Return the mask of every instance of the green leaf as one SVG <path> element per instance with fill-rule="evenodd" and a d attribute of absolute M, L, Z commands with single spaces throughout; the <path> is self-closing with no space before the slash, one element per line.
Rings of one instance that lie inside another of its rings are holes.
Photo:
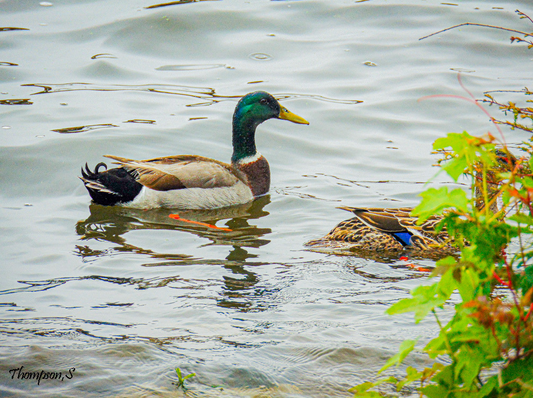
<path fill-rule="evenodd" d="M 423 377 L 423 373 L 418 371 L 417 369 L 409 365 L 406 369 L 406 378 L 398 383 L 397 388 L 398 393 L 405 386 L 410 384 L 415 381 L 419 380 Z"/>
<path fill-rule="evenodd" d="M 520 179 L 520 181 L 524 188 L 532 188 L 533 186 L 533 178 L 529 177 L 525 177 L 525 178 Z"/>
<path fill-rule="evenodd" d="M 454 372 L 453 365 L 448 365 L 433 377 L 432 381 L 448 389 L 452 387 L 454 384 Z"/>
<path fill-rule="evenodd" d="M 455 367 L 456 379 L 461 380 L 465 389 L 470 390 L 475 382 L 482 366 L 485 362 L 485 357 L 483 352 L 470 347 L 469 347 L 468 343 L 463 345 L 461 351 L 456 356 L 457 363 Z"/>
<path fill-rule="evenodd" d="M 496 375 L 488 379 L 480 390 L 477 397 L 481 398 L 486 397 L 493 396 L 493 391 L 497 389 L 499 384 L 498 381 L 498 376 Z"/>
<path fill-rule="evenodd" d="M 451 147 L 454 152 L 459 152 L 464 145 L 463 135 L 458 133 L 449 133 L 444 137 L 438 138 L 433 145 L 433 150 L 440 150 L 445 149 Z"/>
<path fill-rule="evenodd" d="M 184 377 L 183 377 L 181 369 L 178 366 L 175 370 L 178 377 L 178 381 L 177 385 L 178 387 L 182 387 L 185 391 L 187 389 L 185 386 L 185 380 L 197 375 L 194 373 L 190 374 Z"/>
<path fill-rule="evenodd" d="M 448 271 L 444 272 L 438 285 L 439 291 L 439 295 L 446 300 L 450 298 L 450 297 L 453 292 L 457 287 L 456 273 L 454 272 L 457 268 L 452 266 L 448 266 Z M 452 265 L 450 260 L 445 263 Z M 455 266 L 456 264 L 455 259 L 452 258 Z M 441 263 L 437 263 L 440 265 Z"/>
<path fill-rule="evenodd" d="M 464 173 L 466 168 L 471 168 L 474 162 L 481 159 L 488 165 L 494 164 L 495 157 L 493 153 L 494 145 L 482 137 L 474 137 L 466 132 L 460 133 L 450 133 L 445 137 L 437 139 L 432 147 L 436 150 L 443 150 L 447 148 L 451 148 L 454 156 L 443 165 L 443 168 L 451 178 L 455 181 Z"/>
<path fill-rule="evenodd" d="M 518 283 L 524 295 L 532 288 L 533 288 L 533 265 L 529 265 L 524 268 L 524 272 L 521 274 L 517 274 L 519 275 L 518 279 Z"/>
<path fill-rule="evenodd" d="M 532 217 L 529 215 L 524 214 L 520 213 L 517 213 L 508 218 L 511 220 L 521 224 L 532 225 L 533 225 L 533 217 Z"/>
<path fill-rule="evenodd" d="M 428 386 L 421 388 L 420 389 L 420 390 L 424 395 L 425 396 L 429 398 L 445 398 L 449 397 L 449 393 L 448 389 L 442 386 L 434 385 L 428 385 Z"/>
<path fill-rule="evenodd" d="M 443 210 L 454 208 L 461 212 L 467 212 L 469 200 L 466 195 L 466 192 L 460 189 L 456 189 L 449 191 L 447 187 L 442 187 L 438 189 L 430 188 L 419 195 L 422 197 L 420 204 L 413 209 L 412 214 L 421 218 L 420 223 L 421 222 L 434 215 L 442 214 Z"/>
<path fill-rule="evenodd" d="M 385 311 L 388 315 L 402 314 L 403 313 L 414 311 L 415 306 L 419 303 L 417 299 L 411 298 L 407 298 L 401 300 L 394 304 Z"/>
<path fill-rule="evenodd" d="M 503 383 L 508 383 L 519 378 L 523 381 L 530 381 L 533 377 L 533 357 L 530 357 L 522 359 L 511 361 L 508 366 L 501 371 Z"/>
<path fill-rule="evenodd" d="M 365 382 L 350 388 L 348 391 L 351 392 L 357 393 L 361 393 L 365 392 L 371 388 L 375 387 L 374 383 L 370 382 Z"/>
<path fill-rule="evenodd" d="M 489 331 L 482 327 L 468 327 L 468 325 L 464 328 L 454 322 L 452 330 L 456 332 L 453 338 L 453 342 L 459 342 L 463 343 L 472 342 L 479 342 L 490 338 Z"/>
<path fill-rule="evenodd" d="M 434 284 L 429 286 L 419 286 L 411 292 L 413 298 L 401 300 L 390 307 L 385 312 L 390 315 L 411 312 L 415 312 L 415 322 L 418 323 L 428 315 L 434 308 L 442 306 L 449 297 L 440 294 L 438 284 Z"/>
<path fill-rule="evenodd" d="M 383 397 L 383 394 L 373 391 L 369 391 L 370 389 L 378 386 L 385 383 L 390 383 L 395 384 L 397 383 L 397 379 L 391 376 L 392 377 L 383 378 L 375 382 L 367 382 L 354 386 L 347 391 L 354 393 L 354 397 L 367 398 L 379 398 Z"/>
<path fill-rule="evenodd" d="M 480 280 L 479 277 L 479 271 L 468 268 L 461 271 L 461 279 L 457 285 L 462 298 L 463 302 L 467 302 L 473 300 L 476 296 Z"/>
<path fill-rule="evenodd" d="M 424 347 L 423 351 L 427 353 L 431 359 L 435 359 L 440 355 L 444 355 L 448 354 L 448 347 L 447 343 L 448 339 L 445 332 L 441 331 L 438 336 L 429 341 L 428 344 Z"/>
<path fill-rule="evenodd" d="M 404 340 L 400 346 L 399 352 L 389 359 L 383 367 L 379 370 L 378 375 L 384 371 L 390 367 L 394 365 L 399 365 L 405 358 L 414 348 L 417 340 Z"/>
<path fill-rule="evenodd" d="M 456 182 L 462 174 L 464 174 L 465 170 L 468 165 L 467 159 L 464 157 L 456 157 L 449 161 L 443 166 L 443 170 Z"/>

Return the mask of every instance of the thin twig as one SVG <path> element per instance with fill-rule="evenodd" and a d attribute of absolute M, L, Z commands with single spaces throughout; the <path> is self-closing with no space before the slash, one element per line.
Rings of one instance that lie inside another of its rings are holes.
<path fill-rule="evenodd" d="M 521 34 L 525 36 L 533 36 L 533 33 L 527 33 L 522 31 L 491 25 L 478 23 L 474 23 L 466 22 L 468 23 L 463 23 L 449 27 L 422 37 L 418 40 L 422 40 L 441 33 L 463 26 L 477 26 L 490 28 L 502 30 Z"/>
<path fill-rule="evenodd" d="M 483 112 L 487 115 L 498 131 L 502 140 L 504 148 L 505 147 L 507 146 L 506 142 L 505 137 L 502 131 L 499 127 L 495 122 L 496 119 L 490 115 L 488 111 L 483 108 L 479 103 L 479 102 L 473 95 L 464 85 L 462 81 L 461 75 L 459 72 L 457 77 L 460 85 L 468 94 L 469 94 L 473 101 L 476 106 Z"/>
<path fill-rule="evenodd" d="M 531 22 L 533 23 L 533 20 L 526 14 L 517 9 L 517 10 L 514 11 L 521 17 L 519 18 L 527 19 Z"/>
<path fill-rule="evenodd" d="M 523 93 L 527 95 L 529 95 L 533 94 L 532 90 L 531 92 L 526 86 L 524 89 L 518 90 L 493 90 L 485 91 L 484 94 L 501 93 Z"/>
<path fill-rule="evenodd" d="M 480 100 L 477 100 L 472 94 L 464 85 L 461 78 L 461 74 L 459 71 L 458 76 L 458 81 L 460 85 L 463 89 L 470 97 L 470 98 L 464 96 L 448 94 L 440 94 L 425 96 L 418 99 L 420 101 L 432 98 L 438 98 L 442 97 L 447 98 L 455 98 L 464 100 L 474 104 L 484 113 L 489 117 L 489 119 L 494 125 L 500 134 L 502 141 L 502 145 L 506 148 L 506 141 L 504 135 L 502 131 L 497 124 L 495 118 L 490 115 L 490 113 L 479 104 Z"/>

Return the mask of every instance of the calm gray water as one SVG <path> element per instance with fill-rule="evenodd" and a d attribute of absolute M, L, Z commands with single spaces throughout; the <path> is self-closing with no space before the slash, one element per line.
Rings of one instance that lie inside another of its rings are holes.
<path fill-rule="evenodd" d="M 51 0 L 0 0 L 0 26 L 27 30 L 0 30 L 0 245 L 2 249 L 0 291 L 0 395 L 41 397 L 178 396 L 174 368 L 198 375 L 189 381 L 190 396 L 350 397 L 349 388 L 371 377 L 404 339 L 420 335 L 423 342 L 437 333 L 432 321 L 415 326 L 410 315 L 389 317 L 383 311 L 427 278 L 425 273 L 409 269 L 404 261 L 328 255 L 306 251 L 303 243 L 323 235 L 348 215 L 335 206 L 415 206 L 424 182 L 436 174 L 431 142 L 449 131 L 495 132 L 486 115 L 469 102 L 447 97 L 418 101 L 422 96 L 444 94 L 468 96 L 458 82 L 458 70 L 466 87 L 479 99 L 485 90 L 518 90 L 531 85 L 532 49 L 509 42 L 510 32 L 465 26 L 421 41 L 420 37 L 458 23 L 478 22 L 531 32 L 531 23 L 516 16 L 515 8 L 533 15 L 530 1 L 461 1 L 456 4 L 430 0 L 205 1 L 157 8 L 148 0 Z M 273 175 L 271 194 L 248 206 L 214 212 L 181 213 L 185 217 L 232 229 L 229 233 L 169 219 L 170 210 L 140 211 L 94 206 L 77 176 L 85 161 L 94 167 L 105 153 L 138 159 L 192 153 L 228 161 L 231 154 L 231 116 L 239 95 L 260 89 L 273 93 L 289 109 L 310 121 L 309 127 L 271 120 L 258 128 L 258 147 L 270 162 Z M 10 370 L 23 367 L 23 371 L 63 372 L 64 380 L 19 380 Z M 527 139 L 524 133 L 506 131 L 510 143 Z M 409 364 L 422 367 L 425 358 L 413 356 Z M 417 261 L 418 265 L 432 267 L 433 261 Z M 488 111 L 501 116 L 494 106 Z M 448 180 L 438 175 L 437 184 Z"/>

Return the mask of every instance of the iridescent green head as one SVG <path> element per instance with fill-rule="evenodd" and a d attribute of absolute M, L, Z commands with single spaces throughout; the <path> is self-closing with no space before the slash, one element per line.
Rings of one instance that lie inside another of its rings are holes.
<path fill-rule="evenodd" d="M 232 162 L 236 162 L 246 157 L 253 156 L 257 153 L 255 143 L 255 131 L 258 125 L 267 120 L 273 118 L 287 120 L 301 124 L 309 124 L 306 120 L 292 113 L 282 106 L 279 103 L 273 96 L 266 92 L 258 91 L 246 95 L 238 102 L 233 117 L 233 146 L 234 150 L 232 158 Z"/>

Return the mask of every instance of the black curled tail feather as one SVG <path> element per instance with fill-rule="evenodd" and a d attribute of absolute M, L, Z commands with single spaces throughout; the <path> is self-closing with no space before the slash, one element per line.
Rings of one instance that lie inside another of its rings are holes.
<path fill-rule="evenodd" d="M 103 162 L 99 162 L 95 167 L 94 171 L 90 170 L 87 163 L 85 165 L 85 171 L 82 165 L 81 171 L 82 177 L 89 180 L 94 179 L 97 174 L 98 176 L 100 167 L 104 167 L 107 171 L 107 165 Z"/>
<path fill-rule="evenodd" d="M 101 161 L 95 167 L 93 172 L 85 163 L 85 168 L 81 167 L 81 173 L 82 177 L 80 177 L 94 202 L 103 205 L 112 205 L 130 202 L 138 195 L 142 188 L 141 184 L 137 182 L 133 175 L 124 169 L 120 168 L 107 169 L 107 165 Z M 106 169 L 100 172 L 101 166 Z"/>

